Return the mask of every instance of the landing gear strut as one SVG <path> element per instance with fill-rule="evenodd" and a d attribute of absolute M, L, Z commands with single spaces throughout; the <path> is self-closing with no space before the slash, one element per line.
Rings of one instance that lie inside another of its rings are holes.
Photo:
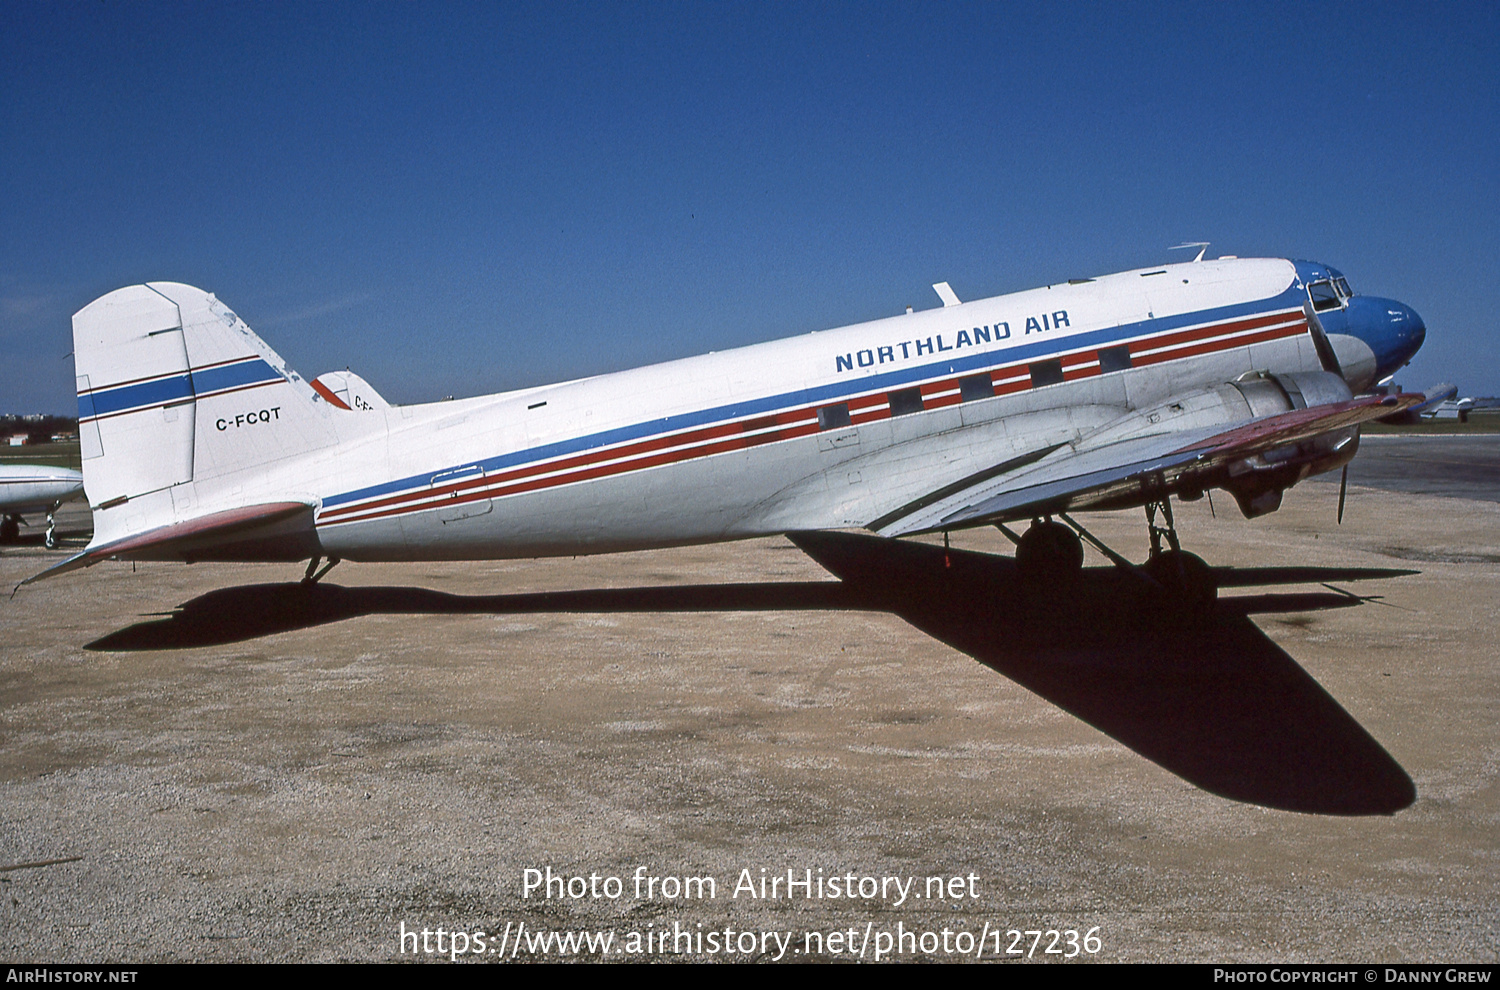
<path fill-rule="evenodd" d="M 1016 546 L 1016 562 L 1022 579 L 1031 587 L 1063 584 L 1078 580 L 1082 570 L 1083 557 L 1082 540 L 1086 540 L 1121 570 L 1146 579 L 1163 593 L 1171 604 L 1188 612 L 1200 612 L 1211 608 L 1217 596 L 1217 581 L 1211 567 L 1199 557 L 1181 549 L 1169 500 L 1165 498 L 1145 505 L 1151 548 L 1146 564 L 1137 566 L 1112 550 L 1065 513 L 1058 514 L 1064 522 L 1054 522 L 1051 517 L 1033 519 L 1028 531 L 1019 536 L 1002 523 L 995 524 Z"/>
<path fill-rule="evenodd" d="M 1148 503 L 1145 508 L 1151 545 L 1150 556 L 1153 559 L 1162 553 L 1162 538 L 1166 538 L 1172 551 L 1180 551 L 1180 544 L 1176 533 L 1169 497 L 1155 502 Z M 1165 525 L 1157 525 L 1157 513 L 1160 512 Z"/>
<path fill-rule="evenodd" d="M 1211 567 L 1197 555 L 1181 550 L 1172 515 L 1169 498 L 1148 504 L 1145 508 L 1152 550 L 1142 570 L 1162 588 L 1174 602 L 1192 612 L 1211 607 L 1217 596 L 1217 581 Z M 1162 517 L 1164 525 L 1157 525 L 1158 512 Z M 1164 537 L 1170 549 L 1162 549 Z"/>
<path fill-rule="evenodd" d="M 329 556 L 327 565 L 318 571 L 318 566 L 322 558 L 315 555 L 310 561 L 301 582 L 305 587 L 315 584 L 342 561 L 339 556 Z"/>

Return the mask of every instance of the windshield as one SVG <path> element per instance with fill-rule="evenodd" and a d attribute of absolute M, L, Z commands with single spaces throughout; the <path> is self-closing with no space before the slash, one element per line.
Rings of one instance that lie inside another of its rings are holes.
<path fill-rule="evenodd" d="M 1340 298 L 1331 281 L 1323 279 L 1309 283 L 1308 290 L 1315 311 L 1320 312 L 1338 308 L 1341 304 Z"/>

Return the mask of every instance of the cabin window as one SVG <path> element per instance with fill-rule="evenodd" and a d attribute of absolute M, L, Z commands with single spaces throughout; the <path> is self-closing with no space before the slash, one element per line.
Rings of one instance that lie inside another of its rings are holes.
<path fill-rule="evenodd" d="M 847 402 L 824 407 L 818 409 L 819 430 L 830 430 L 851 425 L 851 419 Z"/>
<path fill-rule="evenodd" d="M 923 411 L 923 402 L 920 388 L 914 387 L 889 393 L 890 416 L 894 417 Z"/>
<path fill-rule="evenodd" d="M 1120 345 L 1113 347 L 1099 349 L 1098 356 L 1101 375 L 1130 368 L 1131 366 L 1130 354 L 1128 345 Z"/>
<path fill-rule="evenodd" d="M 1315 311 L 1322 312 L 1339 308 L 1341 304 L 1338 296 L 1331 281 L 1325 279 L 1310 283 L 1308 287 L 1310 297 Z"/>
<path fill-rule="evenodd" d="M 1029 371 L 1033 388 L 1037 388 L 1062 383 L 1064 378 L 1060 359 L 1052 359 L 1029 364 Z"/>
<path fill-rule="evenodd" d="M 987 372 L 983 374 L 969 376 L 960 380 L 961 401 L 967 402 L 992 397 L 995 393 L 991 374 Z"/>

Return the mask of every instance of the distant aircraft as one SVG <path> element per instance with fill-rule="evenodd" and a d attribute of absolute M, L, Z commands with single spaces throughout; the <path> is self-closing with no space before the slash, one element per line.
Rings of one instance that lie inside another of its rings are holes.
<path fill-rule="evenodd" d="M 62 502 L 81 496 L 84 492 L 84 476 L 80 472 L 64 468 L 35 465 L 0 465 L 0 542 L 11 543 L 18 538 L 23 514 L 46 511 L 48 523 L 45 544 L 48 548 L 56 547 L 54 512 Z"/>
<path fill-rule="evenodd" d="M 1409 361 L 1426 336 L 1422 319 L 1401 302 L 1353 294 L 1341 272 L 1303 261 L 1225 258 L 1080 279 L 965 304 L 939 282 L 940 308 L 602 376 L 457 401 L 393 407 L 348 371 L 305 382 L 213 294 L 165 281 L 118 289 L 73 316 L 84 480 L 96 527 L 88 548 L 29 581 L 109 559 L 309 562 L 304 580 L 315 581 L 339 561 L 460 560 L 591 554 L 855 526 L 892 537 L 998 524 L 1013 538 L 1023 575 L 1064 580 L 1082 564 L 1081 536 L 1111 555 L 1067 515 L 1071 510 L 1146 507 L 1153 552 L 1143 571 L 1170 591 L 1196 599 L 1206 564 L 1179 549 L 1169 498 L 1195 499 L 1213 487 L 1229 490 L 1247 518 L 1276 510 L 1286 487 L 1349 462 L 1357 448 L 1359 423 L 1413 406 L 1421 396 L 1355 396 Z M 1031 519 L 1023 536 L 1003 524 Z"/>
<path fill-rule="evenodd" d="M 1419 422 L 1421 416 L 1432 417 L 1436 415 L 1439 408 L 1457 397 L 1457 386 L 1450 383 L 1440 383 L 1429 387 L 1421 393 L 1420 401 L 1410 407 L 1392 415 L 1381 417 L 1382 422 L 1394 424 L 1411 424 Z"/>
<path fill-rule="evenodd" d="M 1456 419 L 1462 423 L 1467 423 L 1471 414 L 1476 407 L 1476 400 L 1472 397 L 1456 398 L 1456 389 L 1454 395 L 1435 405 L 1419 410 L 1419 416 L 1431 419 Z"/>

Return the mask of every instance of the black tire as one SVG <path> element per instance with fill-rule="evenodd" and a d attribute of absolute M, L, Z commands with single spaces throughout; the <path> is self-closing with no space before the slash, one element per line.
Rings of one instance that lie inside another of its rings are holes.
<path fill-rule="evenodd" d="M 1178 550 L 1167 550 L 1148 560 L 1144 566 L 1146 573 L 1161 586 L 1174 603 L 1189 611 L 1200 611 L 1211 608 L 1217 597 L 1217 580 L 1210 565 L 1195 554 Z"/>
<path fill-rule="evenodd" d="M 1016 550 L 1016 562 L 1024 580 L 1036 583 L 1060 583 L 1076 580 L 1081 571 L 1083 562 L 1083 547 L 1078 537 L 1068 526 L 1055 522 L 1040 522 L 1032 525 L 1021 537 Z"/>
<path fill-rule="evenodd" d="M 19 524 L 17 518 L 13 516 L 6 516 L 0 523 L 0 542 L 8 543 L 12 543 L 17 541 L 19 537 Z"/>

